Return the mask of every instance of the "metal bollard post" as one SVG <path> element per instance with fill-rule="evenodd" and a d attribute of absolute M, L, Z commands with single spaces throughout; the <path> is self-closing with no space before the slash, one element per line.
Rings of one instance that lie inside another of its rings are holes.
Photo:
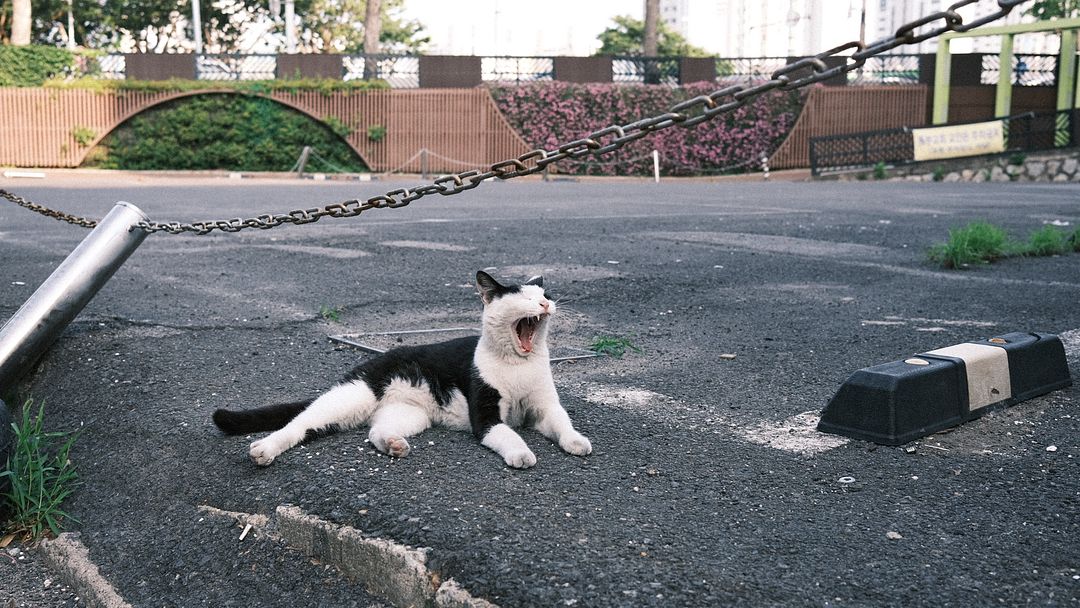
<path fill-rule="evenodd" d="M 119 202 L 0 329 L 0 397 L 8 397 L 14 389 L 14 385 L 33 365 L 145 238 L 148 233 L 136 228 L 137 223 L 149 219 L 139 208 L 126 202 Z"/>

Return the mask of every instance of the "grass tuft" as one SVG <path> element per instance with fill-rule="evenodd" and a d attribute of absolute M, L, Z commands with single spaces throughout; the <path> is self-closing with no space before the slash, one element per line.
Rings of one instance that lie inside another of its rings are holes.
<path fill-rule="evenodd" d="M 321 305 L 319 311 L 319 315 L 325 320 L 336 323 L 340 323 L 341 314 L 344 310 L 344 306 L 335 306 Z"/>
<path fill-rule="evenodd" d="M 932 247 L 928 254 L 931 260 L 947 268 L 961 268 L 976 264 L 988 263 L 1001 258 L 1011 253 L 1011 246 L 1004 230 L 987 222 L 977 221 L 960 228 L 949 230 L 949 238 L 946 243 Z"/>
<path fill-rule="evenodd" d="M 1077 228 L 1068 238 L 1071 245 L 1072 250 L 1075 252 L 1080 252 L 1080 228 Z"/>
<path fill-rule="evenodd" d="M 4 526 L 6 533 L 22 535 L 31 540 L 37 540 L 47 533 L 59 535 L 66 520 L 76 521 L 61 509 L 61 505 L 78 484 L 78 476 L 69 459 L 69 453 L 77 437 L 76 433 L 44 432 L 44 402 L 39 406 L 35 415 L 32 401 L 28 400 L 23 406 L 20 420 L 11 424 L 14 434 L 13 450 L 0 474 L 0 478 L 7 478 L 11 488 L 0 497 L 11 516 Z"/>
<path fill-rule="evenodd" d="M 1026 255 L 1037 256 L 1046 256 L 1059 255 L 1065 253 L 1070 247 L 1067 235 L 1062 231 L 1051 225 L 1045 225 L 1040 229 L 1032 232 L 1025 247 L 1024 252 Z M 1072 246 L 1075 248 L 1075 241 Z"/>
<path fill-rule="evenodd" d="M 630 340 L 626 338 L 607 336 L 596 336 L 588 347 L 588 349 L 601 355 L 616 357 L 622 357 L 628 349 L 636 353 L 640 353 L 643 351 L 633 344 Z"/>

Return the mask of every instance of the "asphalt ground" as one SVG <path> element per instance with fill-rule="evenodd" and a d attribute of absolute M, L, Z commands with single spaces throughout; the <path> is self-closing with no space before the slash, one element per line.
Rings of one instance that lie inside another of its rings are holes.
<path fill-rule="evenodd" d="M 931 605 L 1078 605 L 1080 596 L 1080 423 L 1077 385 L 1021 404 L 899 449 L 815 433 L 813 419 L 852 371 L 931 349 L 1012 331 L 1062 333 L 1074 378 L 1080 370 L 1080 255 L 1013 259 L 964 271 L 941 271 L 926 260 L 926 249 L 969 220 L 987 219 L 1021 236 L 1053 220 L 1080 224 L 1080 186 L 1058 184 L 555 182 L 487 183 L 467 193 L 310 225 L 205 236 L 151 235 L 69 328 L 24 383 L 25 393 L 46 401 L 51 429 L 82 429 L 72 456 L 84 483 L 67 504 L 93 560 L 126 600 L 136 606 L 372 605 L 376 599 L 334 571 L 266 539 L 239 541 L 237 528 L 202 516 L 200 505 L 265 515 L 286 503 L 369 535 L 429 549 L 429 568 L 500 606 Z M 523 433 L 540 462 L 531 470 L 511 470 L 467 433 L 426 430 L 405 460 L 375 454 L 361 430 L 319 439 L 281 455 L 270 468 L 258 468 L 246 458 L 250 438 L 221 436 L 209 419 L 214 408 L 259 405 L 317 395 L 367 354 L 329 343 L 327 335 L 470 325 L 481 309 L 469 281 L 477 269 L 492 267 L 496 276 L 521 279 L 540 271 L 561 305 L 552 336 L 555 346 L 583 347 L 600 335 L 629 338 L 641 353 L 556 365 L 554 373 L 564 405 L 595 448 L 588 458 L 569 457 L 532 430 Z M 410 182 L 349 183 L 75 176 L 0 182 L 0 187 L 72 213 L 100 218 L 118 200 L 131 201 L 159 221 L 248 216 L 367 196 Z M 0 208 L 0 312 L 7 319 L 87 232 L 4 203 Z"/>

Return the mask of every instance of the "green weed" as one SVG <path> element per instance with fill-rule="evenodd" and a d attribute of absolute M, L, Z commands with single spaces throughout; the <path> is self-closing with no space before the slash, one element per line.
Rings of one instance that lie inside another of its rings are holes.
<path fill-rule="evenodd" d="M 1038 256 L 1045 256 L 1058 255 L 1066 252 L 1070 246 L 1067 235 L 1062 231 L 1051 225 L 1045 225 L 1040 229 L 1035 231 L 1030 235 L 1023 253 L 1027 255 Z M 1075 249 L 1075 242 L 1072 244 Z"/>
<path fill-rule="evenodd" d="M 960 268 L 974 264 L 991 262 L 1006 256 L 1011 252 L 1012 247 L 1004 230 L 986 222 L 973 222 L 962 228 L 949 230 L 949 238 L 946 243 L 932 247 L 928 254 L 930 259 L 947 268 Z"/>
<path fill-rule="evenodd" d="M 348 126 L 345 122 L 333 116 L 328 116 L 323 121 L 333 132 L 343 138 L 347 138 L 352 132 L 352 128 Z"/>
<path fill-rule="evenodd" d="M 1072 250 L 1076 252 L 1080 252 L 1080 228 L 1077 228 L 1068 238 L 1069 242 L 1070 240 Z"/>
<path fill-rule="evenodd" d="M 886 164 L 882 161 L 877 162 L 873 169 L 873 176 L 875 180 L 883 180 L 887 178 Z"/>
<path fill-rule="evenodd" d="M 342 306 L 336 306 L 320 305 L 319 314 L 322 319 L 336 323 L 340 323 L 340 316 L 344 309 Z"/>
<path fill-rule="evenodd" d="M 617 357 L 622 357 L 628 349 L 635 353 L 640 353 L 643 351 L 633 344 L 630 340 L 626 338 L 607 336 L 596 336 L 588 347 L 588 349 L 601 355 Z"/>
<path fill-rule="evenodd" d="M 21 534 L 35 541 L 47 532 L 57 535 L 61 532 L 63 523 L 67 520 L 76 521 L 61 509 L 62 503 L 74 490 L 78 483 L 78 476 L 69 459 L 69 454 L 78 434 L 44 431 L 44 402 L 37 409 L 36 417 L 33 413 L 33 402 L 29 400 L 23 405 L 21 419 L 11 424 L 14 434 L 14 448 L 0 475 L 8 479 L 10 490 L 2 496 L 12 517 L 5 525 L 6 532 Z"/>
<path fill-rule="evenodd" d="M 92 143 L 97 134 L 96 131 L 88 127 L 82 126 L 76 126 L 70 131 L 71 135 L 79 146 L 85 147 Z"/>
<path fill-rule="evenodd" d="M 375 124 L 369 126 L 367 129 L 367 136 L 370 141 L 375 142 L 380 142 L 387 136 L 387 128 L 383 125 Z"/>

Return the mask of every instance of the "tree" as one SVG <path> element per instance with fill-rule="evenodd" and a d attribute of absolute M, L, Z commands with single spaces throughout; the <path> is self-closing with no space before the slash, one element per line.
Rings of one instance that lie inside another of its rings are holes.
<path fill-rule="evenodd" d="M 658 51 L 659 0 L 646 0 L 645 5 L 645 15 L 643 31 L 643 54 L 646 56 L 656 56 Z"/>
<path fill-rule="evenodd" d="M 628 16 L 617 16 L 613 18 L 615 26 L 607 28 L 597 36 L 602 45 L 596 55 L 622 55 L 639 56 L 643 54 L 644 42 L 644 22 Z M 708 52 L 687 42 L 681 35 L 662 23 L 657 23 L 657 56 L 673 56 L 702 57 L 711 56 Z"/>
<path fill-rule="evenodd" d="M 431 40 L 422 34 L 423 26 L 415 21 L 403 21 L 400 15 L 404 0 L 381 0 L 378 12 L 378 42 L 375 49 L 369 50 L 365 47 L 367 12 L 367 0 L 307 0 L 302 4 L 297 2 L 297 12 L 303 15 L 303 23 L 307 34 L 305 38 L 313 50 L 318 49 L 327 52 L 357 53 L 366 52 L 418 52 Z"/>
<path fill-rule="evenodd" d="M 1080 0 L 1038 0 L 1024 13 L 1040 20 L 1046 20 L 1058 18 L 1071 18 L 1080 17 Z"/>
<path fill-rule="evenodd" d="M 30 0 L 12 0 L 12 17 L 11 36 L 10 41 L 12 45 L 21 46 L 29 45 L 31 40 L 31 29 L 32 17 L 31 4 Z"/>
<path fill-rule="evenodd" d="M 122 2 L 114 0 L 72 0 L 77 42 L 86 47 L 114 50 L 133 40 L 136 52 L 158 52 L 190 50 L 190 42 L 195 38 L 191 29 L 191 0 L 140 0 L 136 2 Z M 366 1 L 362 0 L 295 0 L 296 13 L 302 17 L 301 43 L 307 52 L 330 52 L 359 53 L 363 48 Z M 273 19 L 266 0 L 202 0 L 201 7 L 203 37 L 207 52 L 243 52 L 249 49 L 239 47 L 243 33 L 254 26 L 272 29 Z M 381 23 L 379 39 L 381 49 L 390 52 L 416 52 L 429 42 L 420 23 L 405 20 L 400 16 L 403 0 L 382 0 L 379 15 Z M 32 41 L 48 44 L 67 42 L 62 31 L 66 26 L 68 0 L 33 0 Z M 0 0 L 0 27 L 5 35 L 11 22 L 12 4 L 28 0 Z"/>

